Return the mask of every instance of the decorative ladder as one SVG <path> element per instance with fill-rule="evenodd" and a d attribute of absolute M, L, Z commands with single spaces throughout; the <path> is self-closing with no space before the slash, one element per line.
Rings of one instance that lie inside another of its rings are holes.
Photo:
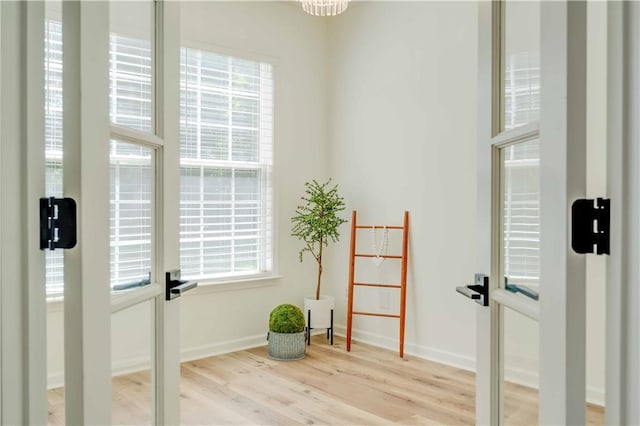
<path fill-rule="evenodd" d="M 408 250 L 408 241 L 409 211 L 404 211 L 404 226 L 362 225 L 357 224 L 357 214 L 355 210 L 352 213 L 351 227 L 350 260 L 348 298 L 347 327 L 347 351 L 351 350 L 352 325 L 353 315 L 360 315 L 380 317 L 399 318 L 399 356 L 403 358 L 404 352 L 405 316 L 406 312 L 406 286 Z M 402 255 L 380 255 L 379 258 L 390 259 L 399 259 L 401 262 L 401 271 L 400 284 L 363 283 L 359 282 L 354 282 L 355 272 L 355 261 L 357 257 L 370 258 L 379 257 L 375 254 L 368 254 L 356 253 L 356 237 L 358 229 L 373 229 L 402 230 L 403 234 L 402 247 Z M 400 314 L 395 314 L 355 311 L 353 310 L 354 290 L 356 286 L 368 287 L 391 288 L 400 289 Z"/>

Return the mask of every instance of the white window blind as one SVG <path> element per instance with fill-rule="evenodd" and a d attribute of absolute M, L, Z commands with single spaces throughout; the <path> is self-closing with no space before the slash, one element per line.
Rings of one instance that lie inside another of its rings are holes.
<path fill-rule="evenodd" d="M 110 38 L 110 114 L 112 123 L 149 133 L 153 133 L 152 78 L 152 55 L 150 41 L 137 39 L 111 33 Z"/>
<path fill-rule="evenodd" d="M 504 271 L 510 282 L 535 286 L 539 284 L 540 268 L 540 215 L 539 200 L 540 196 L 539 185 L 540 176 L 539 171 L 539 140 L 535 139 L 504 148 L 505 175 L 504 182 L 504 256 L 505 262 Z"/>
<path fill-rule="evenodd" d="M 111 285 L 114 290 L 122 290 L 146 284 L 150 279 L 152 256 L 153 212 L 154 181 L 155 175 L 153 166 L 154 154 L 153 149 L 112 139 L 110 146 L 110 219 L 111 273 Z"/>
<path fill-rule="evenodd" d="M 504 193 L 504 272 L 510 282 L 535 286 L 539 284 L 540 264 L 540 202 L 539 181 L 540 177 L 539 164 L 540 155 L 539 150 L 540 146 L 539 139 L 534 139 L 504 149 L 505 182 Z M 507 130 L 539 120 L 540 107 L 540 69 L 539 52 L 520 52 L 507 56 L 505 67 L 505 129 Z"/>
<path fill-rule="evenodd" d="M 62 26 L 59 21 L 45 20 L 45 40 L 44 44 L 45 52 L 44 74 L 45 84 L 45 189 L 48 196 L 62 197 L 63 193 L 62 170 L 62 106 L 63 102 L 62 95 Z M 57 298 L 62 296 L 64 287 L 63 255 L 61 250 L 46 252 L 46 292 L 48 298 Z"/>
<path fill-rule="evenodd" d="M 151 242 L 152 238 L 153 153 L 151 149 L 113 140 L 110 146 L 110 183 L 111 287 L 117 288 L 148 279 L 152 260 Z M 152 56 L 150 42 L 111 34 L 110 39 L 110 101 L 111 121 L 117 124 L 149 132 L 152 126 Z M 62 137 L 62 23 L 54 20 L 45 20 L 45 58 L 45 166 L 47 195 L 62 197 L 62 160 L 63 156 Z M 62 251 L 47 252 L 46 261 L 46 290 L 48 301 L 62 297 L 64 288 L 63 259 Z"/>
<path fill-rule="evenodd" d="M 112 291 L 125 290 L 150 283 L 152 269 L 154 220 L 153 207 L 155 172 L 154 168 L 155 150 L 136 144 L 112 139 L 110 146 L 110 266 Z M 142 38 L 126 36 L 118 32 L 129 27 L 119 27 L 112 19 L 110 39 L 110 121 L 115 124 L 148 133 L 154 134 L 153 109 L 153 68 L 151 39 L 139 33 Z M 141 10 L 141 19 L 148 16 L 150 10 Z M 117 11 L 111 10 L 112 16 Z"/>
<path fill-rule="evenodd" d="M 272 273 L 273 208 L 272 183 L 273 120 L 273 74 L 271 65 L 184 47 L 181 51 L 181 135 L 180 256 L 182 275 L 189 278 L 223 278 Z"/>
<path fill-rule="evenodd" d="M 540 56 L 539 51 L 525 51 L 511 54 L 506 57 L 505 74 L 504 106 L 505 110 L 504 115 L 505 119 L 504 128 L 508 130 L 539 120 L 540 104 Z"/>

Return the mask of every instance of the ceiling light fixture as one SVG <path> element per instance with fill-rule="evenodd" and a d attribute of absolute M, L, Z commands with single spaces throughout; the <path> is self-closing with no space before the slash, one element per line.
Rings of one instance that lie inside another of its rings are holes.
<path fill-rule="evenodd" d="M 308 13 L 315 16 L 334 16 L 344 12 L 347 8 L 349 0 L 299 0 L 302 4 L 303 10 Z"/>

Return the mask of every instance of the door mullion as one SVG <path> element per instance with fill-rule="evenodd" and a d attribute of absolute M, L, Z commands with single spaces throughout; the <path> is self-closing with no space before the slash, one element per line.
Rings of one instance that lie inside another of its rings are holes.
<path fill-rule="evenodd" d="M 585 344 L 586 340 L 585 317 L 585 256 L 576 254 L 570 247 L 569 211 L 572 201 L 585 196 L 586 184 L 586 2 L 561 1 L 557 2 L 541 2 L 541 24 L 543 29 L 541 40 L 541 85 L 540 154 L 541 174 L 540 189 L 540 235 L 559 237 L 541 239 L 540 312 L 540 371 L 544 373 L 540 375 L 540 424 L 586 424 Z"/>
<path fill-rule="evenodd" d="M 179 148 L 180 140 L 180 8 L 179 2 L 169 1 L 157 1 L 156 6 L 156 52 L 155 56 L 156 84 L 156 132 L 164 140 L 164 144 L 157 158 L 158 174 L 162 179 L 157 186 L 158 197 L 156 199 L 161 213 L 158 217 L 157 246 L 158 250 L 157 265 L 159 272 L 180 268 L 180 245 L 179 234 L 180 212 L 180 152 Z M 180 298 L 167 302 L 161 297 L 156 297 L 156 313 L 154 378 L 157 388 L 155 395 L 155 420 L 157 424 L 175 425 L 180 423 Z"/>
<path fill-rule="evenodd" d="M 78 207 L 78 241 L 76 247 L 65 252 L 64 332 L 65 336 L 65 421 L 70 424 L 111 424 L 111 316 L 109 270 L 109 64 L 109 8 L 108 2 L 63 2 L 63 14 L 64 150 L 64 195 L 75 199 Z"/>
<path fill-rule="evenodd" d="M 638 330 L 640 326 L 640 271 L 638 267 L 640 228 L 638 221 L 640 206 L 640 177 L 637 164 L 640 157 L 640 126 L 637 119 L 640 109 L 640 97 L 638 93 L 638 78 L 640 67 L 640 46 L 639 39 L 640 9 L 635 2 L 611 2 L 607 5 L 608 81 L 608 118 L 607 192 L 611 200 L 611 255 L 607 262 L 606 351 L 606 383 L 605 424 L 640 424 L 640 408 L 637 402 L 640 395 L 640 356 Z"/>
<path fill-rule="evenodd" d="M 500 81 L 493 76 L 494 61 L 480 60 L 478 72 L 478 135 L 476 168 L 477 172 L 477 191 L 478 195 L 476 208 L 477 256 L 476 272 L 490 275 L 492 254 L 490 225 L 492 216 L 492 199 L 486 195 L 491 193 L 493 152 L 491 144 L 492 137 L 499 126 L 493 119 L 498 116 L 494 112 L 495 102 L 492 101 L 497 92 L 495 85 Z M 477 336 L 483 336 L 477 339 L 476 360 L 476 387 L 486 391 L 476 393 L 476 424 L 482 425 L 497 424 L 497 413 L 494 409 L 497 393 L 493 380 L 495 366 L 492 361 L 492 354 L 498 338 L 491 328 L 497 314 L 494 301 L 489 308 L 476 306 L 476 320 Z M 480 2 L 478 6 L 479 58 L 494 58 L 494 43 L 496 39 L 492 25 L 496 6 L 491 2 Z"/>
<path fill-rule="evenodd" d="M 39 197 L 45 195 L 44 169 L 45 165 L 44 146 L 44 91 L 42 85 L 44 78 L 44 2 L 28 2 L 23 4 L 26 20 L 25 30 L 26 78 L 26 119 L 25 123 L 26 141 L 25 167 L 22 172 L 26 175 L 26 196 L 23 200 L 26 213 L 28 219 L 25 225 L 26 241 L 33 242 L 39 240 Z M 27 348 L 38 348 L 27 352 L 28 390 L 26 394 L 26 424 L 45 424 L 47 420 L 47 358 L 46 341 L 47 315 L 45 283 L 45 261 L 44 254 L 36 244 L 27 244 L 27 260 L 26 267 L 27 287 L 27 328 L 26 332 Z M 34 168 L 28 165 L 39 165 Z"/>

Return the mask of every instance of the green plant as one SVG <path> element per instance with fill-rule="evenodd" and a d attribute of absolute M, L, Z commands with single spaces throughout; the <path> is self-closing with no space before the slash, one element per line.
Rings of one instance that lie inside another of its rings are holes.
<path fill-rule="evenodd" d="M 292 219 L 293 224 L 292 235 L 300 239 L 305 243 L 305 247 L 299 252 L 299 258 L 302 263 L 304 251 L 311 253 L 318 265 L 316 292 L 316 300 L 320 298 L 320 289 L 323 267 L 322 263 L 323 247 L 328 246 L 329 241 L 337 242 L 339 238 L 339 228 L 346 220 L 338 216 L 339 212 L 345 209 L 344 199 L 338 195 L 337 185 L 331 187 L 331 178 L 327 182 L 320 184 L 315 180 L 305 183 L 305 196 L 301 197 L 304 204 L 297 207 L 296 214 Z"/>
<path fill-rule="evenodd" d="M 271 310 L 269 321 L 269 330 L 278 333 L 298 333 L 304 331 L 305 325 L 305 320 L 301 309 L 296 306 L 289 304 L 282 304 Z"/>

